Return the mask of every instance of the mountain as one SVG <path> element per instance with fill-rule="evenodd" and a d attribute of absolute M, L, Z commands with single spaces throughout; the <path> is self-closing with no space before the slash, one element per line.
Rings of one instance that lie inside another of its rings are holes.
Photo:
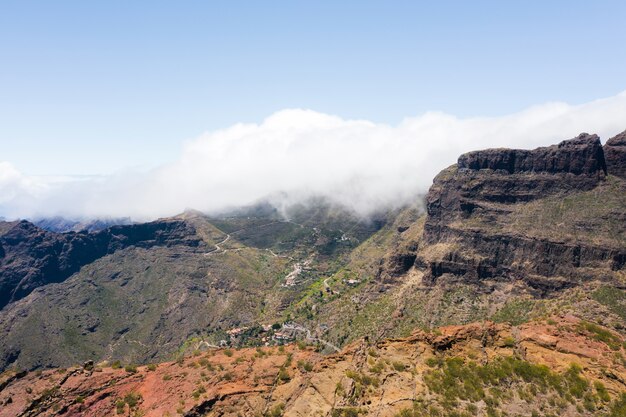
<path fill-rule="evenodd" d="M 105 256 L 132 246 L 148 249 L 157 246 L 184 246 L 201 250 L 206 243 L 193 233 L 193 229 L 181 220 L 174 219 L 127 226 L 115 226 L 97 233 L 89 233 L 85 232 L 60 234 L 44 230 L 27 221 L 20 221 L 0 224 L 0 308 L 5 307 L 8 303 L 19 300 L 31 293 L 34 289 L 52 283 L 62 282 L 85 266 Z"/>
<path fill-rule="evenodd" d="M 424 243 L 430 246 L 445 245 L 436 257 L 421 256 L 419 262 L 427 268 L 427 279 L 432 283 L 445 273 L 475 280 L 492 279 L 522 280 L 537 291 L 545 292 L 572 286 L 589 279 L 592 272 L 598 279 L 613 277 L 626 263 L 626 228 L 624 207 L 626 192 L 623 181 L 607 177 L 607 168 L 601 143 L 598 136 L 583 134 L 554 146 L 529 151 L 511 150 L 492 150 L 472 152 L 460 157 L 457 166 L 446 170 L 436 178 L 427 198 L 428 214 L 424 229 Z"/>
<path fill-rule="evenodd" d="M 552 314 L 570 312 L 593 322 L 601 321 L 617 331 L 623 331 L 626 318 L 624 290 L 626 245 L 626 179 L 614 174 L 616 167 L 623 166 L 626 161 L 607 163 L 604 154 L 615 140 L 609 140 L 603 148 L 596 136 L 583 135 L 556 145 L 531 151 L 499 149 L 474 152 L 461 156 L 457 164 L 443 170 L 435 179 L 426 197 L 427 215 L 407 209 L 353 252 L 350 260 L 336 274 L 324 280 L 328 290 L 307 294 L 292 308 L 296 320 L 312 328 L 323 323 L 325 339 L 340 345 L 365 336 L 377 339 L 408 336 L 415 327 L 427 329 L 436 326 L 468 323 L 486 319 L 518 323 Z M 359 279 L 358 285 L 345 285 L 347 276 Z"/>
<path fill-rule="evenodd" d="M 622 178 L 626 178 L 626 131 L 606 141 L 604 148 L 604 152 L 608 171 L 609 170 L 614 175 Z"/>
<path fill-rule="evenodd" d="M 294 206 L 288 210 L 293 220 L 284 220 L 276 210 L 262 213 L 256 209 L 235 215 L 211 218 L 196 212 L 143 224 L 113 226 L 99 232 L 57 233 L 45 231 L 26 221 L 1 224 L 0 290 L 3 295 L 0 314 L 0 369 L 12 366 L 35 368 L 69 365 L 91 359 L 119 359 L 136 362 L 170 358 L 190 339 L 201 337 L 215 344 L 227 337 L 226 330 L 240 326 L 258 326 L 260 322 L 271 324 L 282 319 L 281 311 L 311 282 L 331 271 L 342 256 L 380 227 L 376 221 L 364 220 L 343 209 L 318 201 L 314 206 Z"/>
<path fill-rule="evenodd" d="M 423 201 L 364 219 L 321 198 L 284 207 L 268 202 L 209 216 L 195 211 L 145 224 L 113 226 L 95 233 L 51 233 L 26 222 L 0 223 L 0 282 L 7 294 L 0 316 L 0 398 L 13 414 L 109 415 L 117 409 L 122 414 L 169 415 L 378 416 L 624 415 L 626 411 L 626 294 L 626 131 L 602 144 L 596 135 L 583 134 L 555 145 L 531 150 L 491 149 L 466 153 L 437 176 Z"/>
<path fill-rule="evenodd" d="M 40 228 L 54 232 L 79 232 L 83 231 L 92 232 L 99 231 L 115 225 L 128 225 L 133 223 L 130 218 L 97 218 L 93 219 L 89 218 L 79 219 L 72 219 L 59 216 L 48 217 L 33 219 L 32 222 L 33 223 Z"/>
<path fill-rule="evenodd" d="M 430 332 L 418 331 L 406 338 L 388 340 L 377 343 L 361 340 L 330 356 L 320 354 L 312 346 L 294 345 L 229 350 L 211 349 L 176 361 L 137 367 L 102 366 L 91 363 L 70 368 L 27 373 L 7 372 L 0 377 L 0 417 L 29 416 L 109 416 L 113 415 L 174 416 L 322 416 L 344 417 L 359 416 L 502 416 L 507 415 L 622 416 L 626 410 L 626 369 L 621 346 L 624 339 L 602 327 L 566 315 L 517 326 L 489 323 L 446 327 Z"/>

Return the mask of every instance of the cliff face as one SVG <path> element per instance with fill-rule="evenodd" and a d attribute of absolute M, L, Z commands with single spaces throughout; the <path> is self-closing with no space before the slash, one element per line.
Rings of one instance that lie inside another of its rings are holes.
<path fill-rule="evenodd" d="M 581 134 L 576 138 L 548 147 L 531 150 L 492 149 L 462 154 L 457 164 L 443 171 L 436 177 L 427 197 L 427 218 L 424 226 L 423 245 L 416 258 L 416 266 L 426 269 L 425 282 L 432 284 L 442 275 L 447 274 L 476 282 L 484 279 L 521 280 L 543 293 L 568 287 L 593 278 L 607 278 L 626 265 L 626 224 L 621 221 L 626 215 L 626 186 L 620 178 L 606 176 L 620 175 L 623 135 L 608 142 L 604 149 L 610 149 L 607 159 L 599 139 L 596 135 Z M 612 227 L 605 230 L 601 224 L 610 222 Z"/>
<path fill-rule="evenodd" d="M 168 219 L 142 224 L 119 226 L 114 226 L 96 233 L 55 233 L 44 230 L 27 221 L 4 223 L 0 235 L 0 310 L 9 303 L 21 299 L 31 293 L 35 288 L 51 283 L 63 282 L 82 267 L 106 255 L 130 246 L 145 248 L 156 246 L 164 246 L 181 245 L 189 247 L 197 247 L 203 244 L 191 225 L 181 220 Z"/>
<path fill-rule="evenodd" d="M 606 177 L 606 165 L 600 140 L 597 136 L 584 134 L 576 138 L 550 147 L 531 150 L 491 149 L 467 153 L 459 157 L 458 164 L 445 170 L 436 177 L 427 197 L 428 216 L 425 236 L 430 243 L 438 238 L 438 227 L 453 220 L 470 217 L 475 210 L 490 210 L 497 212 L 497 207 L 490 207 L 489 203 L 511 204 L 530 201 L 551 195 L 588 190 L 596 187 Z"/>
<path fill-rule="evenodd" d="M 503 171 L 509 174 L 518 174 L 524 172 L 538 173 L 583 175 L 595 177 L 606 175 L 607 169 L 601 143 L 598 136 L 584 133 L 573 139 L 564 141 L 557 145 L 531 150 L 503 149 L 492 149 L 470 152 L 461 156 L 458 160 L 458 168 L 477 171 L 487 169 L 495 171 Z"/>
<path fill-rule="evenodd" d="M 604 147 L 604 151 L 607 167 L 613 176 L 614 175 L 626 179 L 626 130 L 618 135 L 608 140 Z"/>

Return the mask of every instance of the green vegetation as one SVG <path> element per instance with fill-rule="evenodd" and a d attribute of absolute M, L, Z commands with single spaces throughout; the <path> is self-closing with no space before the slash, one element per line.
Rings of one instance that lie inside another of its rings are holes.
<path fill-rule="evenodd" d="M 624 321 L 626 321 L 626 292 L 622 289 L 610 286 L 603 286 L 594 291 L 591 295 L 593 299 L 609 308 L 609 310 L 618 316 Z"/>
<path fill-rule="evenodd" d="M 490 409 L 496 410 L 501 401 L 511 400 L 514 395 L 529 403 L 536 400 L 538 392 L 548 399 L 548 405 L 557 408 L 566 407 L 567 403 L 583 407 L 588 410 L 594 410 L 601 404 L 610 401 L 610 396 L 602 384 L 591 384 L 581 375 L 581 368 L 573 363 L 566 372 L 559 374 L 542 365 L 537 365 L 512 357 L 504 357 L 483 365 L 455 356 L 438 362 L 432 361 L 433 369 L 424 375 L 424 380 L 430 392 L 440 396 L 440 406 L 449 411 L 457 408 L 460 402 L 474 403 L 484 401 Z"/>
<path fill-rule="evenodd" d="M 125 410 L 125 407 L 126 403 L 122 400 L 120 399 L 115 402 L 115 405 L 117 414 L 123 414 Z"/>
<path fill-rule="evenodd" d="M 380 380 L 376 377 L 350 370 L 346 370 L 346 376 L 351 379 L 355 381 L 355 382 L 364 386 L 370 386 L 378 387 L 380 384 Z"/>
<path fill-rule="evenodd" d="M 128 404 L 130 408 L 132 408 L 136 407 L 138 403 L 141 399 L 142 398 L 140 394 L 131 392 L 132 393 L 127 394 L 124 398 L 125 403 Z"/>
<path fill-rule="evenodd" d="M 609 392 L 601 381 L 596 381 L 592 384 L 581 375 L 582 368 L 574 363 L 565 372 L 557 373 L 542 365 L 536 365 L 514 357 L 502 357 L 487 364 L 483 365 L 457 357 L 450 358 L 431 360 L 429 365 L 433 368 L 425 373 L 424 380 L 430 392 L 429 397 L 419 396 L 413 406 L 398 413 L 395 417 L 420 417 L 427 416 L 450 417 L 467 417 L 479 415 L 477 405 L 484 404 L 487 417 L 501 417 L 508 415 L 502 411 L 504 404 L 521 400 L 530 405 L 536 407 L 532 412 L 532 416 L 552 416 L 563 415 L 569 407 L 575 408 L 579 414 L 588 414 L 608 417 L 626 417 L 626 393 L 622 394 L 612 402 Z M 436 396 L 434 401 L 432 395 Z"/>
<path fill-rule="evenodd" d="M 257 347 L 254 356 L 260 358 L 261 358 L 267 355 L 268 353 L 260 347 Z M 282 347 L 284 352 L 284 348 L 282 345 L 281 347 L 281 349 Z"/>
<path fill-rule="evenodd" d="M 370 363 L 369 371 L 375 374 L 381 374 L 384 369 L 385 371 L 385 363 L 383 360 L 379 360 L 375 362 L 372 361 L 371 365 Z M 402 363 L 402 370 L 404 370 L 404 366 Z"/>
<path fill-rule="evenodd" d="M 505 347 L 515 347 L 516 343 L 515 338 L 511 337 L 507 337 L 502 341 L 502 345 Z"/>
<path fill-rule="evenodd" d="M 620 397 L 611 405 L 609 413 L 608 412 L 607 417 L 622 417 L 626 416 L 626 393 L 622 393 Z"/>
<path fill-rule="evenodd" d="M 192 395 L 195 400 L 198 400 L 202 394 L 206 393 L 206 388 L 205 390 L 204 386 L 199 386 L 197 389 L 192 392 Z"/>
<path fill-rule="evenodd" d="M 351 407 L 343 407 L 341 408 L 336 408 L 332 410 L 331 415 L 333 417 L 357 417 L 366 413 L 367 412 L 359 408 Z"/>
<path fill-rule="evenodd" d="M 287 382 L 291 380 L 291 377 L 285 367 L 281 367 L 278 374 L 278 380 L 282 382 Z"/>
<path fill-rule="evenodd" d="M 446 415 L 441 412 L 439 407 L 432 405 L 426 405 L 419 402 L 415 402 L 412 408 L 405 409 L 396 414 L 395 417 L 424 417 L 428 416 L 433 417 L 441 417 Z M 454 412 L 453 415 L 451 411 L 450 417 L 472 417 L 478 414 L 472 414 L 461 412 Z"/>
<path fill-rule="evenodd" d="M 280 403 L 270 409 L 265 415 L 267 417 L 279 417 L 283 416 L 285 405 L 282 403 Z"/>
<path fill-rule="evenodd" d="M 301 360 L 300 359 L 297 363 L 297 367 L 303 371 L 306 372 L 311 372 L 313 369 L 313 364 L 307 361 Z"/>
<path fill-rule="evenodd" d="M 580 332 L 589 334 L 591 338 L 597 341 L 602 342 L 606 344 L 613 350 L 619 350 L 622 345 L 621 339 L 611 332 L 602 327 L 590 322 L 582 321 L 578 324 L 577 328 Z"/>
<path fill-rule="evenodd" d="M 572 193 L 566 196 L 553 196 L 536 200 L 513 208 L 512 212 L 504 218 L 502 223 L 483 221 L 480 226 L 494 231 L 517 232 L 541 238 L 565 240 L 582 241 L 605 246 L 622 247 L 626 244 L 626 237 L 621 219 L 613 213 L 620 213 L 626 205 L 626 193 L 624 189 L 624 181 L 609 175 L 606 181 L 591 190 Z"/>
<path fill-rule="evenodd" d="M 394 361 L 393 363 L 392 361 L 392 366 L 395 371 L 399 372 L 406 371 L 404 370 L 408 367 L 403 363 L 398 361 Z"/>
<path fill-rule="evenodd" d="M 131 373 L 137 373 L 137 366 L 130 364 L 129 364 L 124 367 L 124 368 L 126 372 Z"/>
<path fill-rule="evenodd" d="M 284 363 L 279 370 L 277 377 L 278 381 L 283 383 L 287 382 L 291 380 L 291 377 L 287 369 L 287 368 L 291 366 L 293 358 L 293 354 L 289 353 Z"/>
<path fill-rule="evenodd" d="M 123 399 L 117 399 L 115 402 L 116 414 L 124 414 L 126 405 L 128 405 L 130 411 L 135 410 L 142 398 L 140 394 L 131 392 L 125 395 Z"/>
<path fill-rule="evenodd" d="M 530 320 L 530 315 L 535 303 L 531 300 L 512 300 L 504 305 L 500 310 L 493 315 L 492 320 L 496 322 L 506 322 L 516 326 Z"/>

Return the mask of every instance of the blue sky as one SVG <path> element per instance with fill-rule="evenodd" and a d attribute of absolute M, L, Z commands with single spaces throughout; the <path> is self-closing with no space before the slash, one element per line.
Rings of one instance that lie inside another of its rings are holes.
<path fill-rule="evenodd" d="M 364 1 L 186 1 L 182 2 L 134 1 L 9 1 L 0 2 L 0 158 L 27 175 L 108 174 L 127 168 L 149 168 L 173 161 L 179 156 L 183 141 L 199 137 L 202 132 L 225 128 L 239 122 L 259 122 L 276 111 L 288 108 L 306 108 L 348 119 L 363 119 L 396 126 L 402 119 L 435 110 L 458 116 L 500 116 L 517 112 L 530 106 L 555 101 L 577 104 L 615 95 L 626 90 L 626 29 L 626 1 L 476 1 L 472 2 Z"/>

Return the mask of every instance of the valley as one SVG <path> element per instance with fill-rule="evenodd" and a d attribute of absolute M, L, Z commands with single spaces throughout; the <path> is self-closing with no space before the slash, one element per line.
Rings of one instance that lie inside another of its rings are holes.
<path fill-rule="evenodd" d="M 626 134 L 602 142 L 596 135 L 583 134 L 555 145 L 533 150 L 490 149 L 461 155 L 456 164 L 441 171 L 426 195 L 415 199 L 414 204 L 383 210 L 367 219 L 321 197 L 279 208 L 268 201 L 211 215 L 193 211 L 148 223 L 114 225 L 100 230 L 59 233 L 44 230 L 27 221 L 0 223 L 0 371 L 0 416 L 62 415 L 231 416 L 384 416 L 624 415 L 626 408 L 625 338 L 626 334 Z"/>

